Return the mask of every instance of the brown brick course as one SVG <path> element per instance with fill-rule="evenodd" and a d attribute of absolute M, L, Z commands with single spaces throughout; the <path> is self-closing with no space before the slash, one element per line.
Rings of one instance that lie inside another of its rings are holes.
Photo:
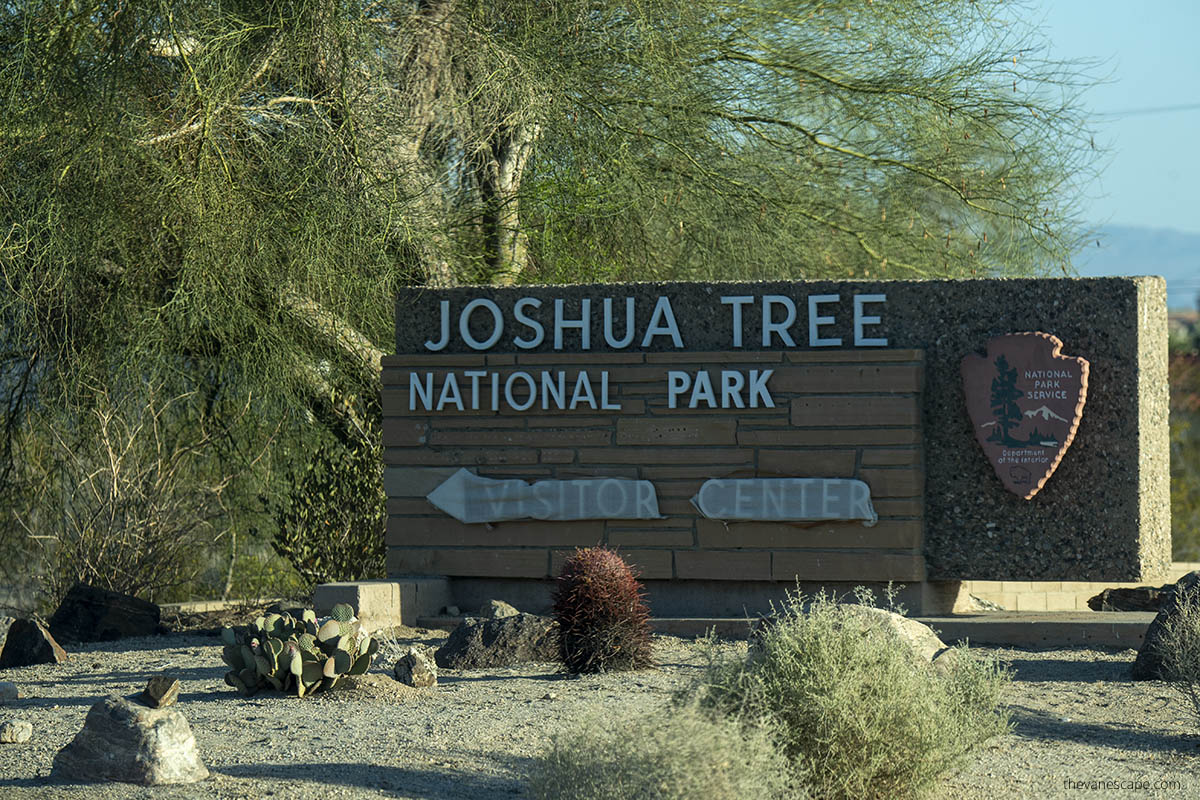
<path fill-rule="evenodd" d="M 487 549 L 479 547 L 454 550 L 391 547 L 388 552 L 388 575 L 403 575 L 407 574 L 515 578 L 543 578 L 548 576 L 548 549 Z"/>
<path fill-rule="evenodd" d="M 906 521 L 881 520 L 871 527 L 867 527 L 858 522 L 825 523 L 821 524 L 753 522 L 725 522 L 718 520 L 700 519 L 696 521 L 698 546 L 702 548 L 727 548 L 731 547 L 785 549 L 815 548 L 820 549 L 851 548 L 894 549 L 915 549 L 921 546 L 921 522 L 916 520 Z"/>
<path fill-rule="evenodd" d="M 733 419 L 670 420 L 666 418 L 640 419 L 618 419 L 616 431 L 616 444 L 624 445 L 736 445 L 737 420 Z"/>
<path fill-rule="evenodd" d="M 593 546 L 602 543 L 604 536 L 604 522 L 600 520 L 560 521 L 525 520 L 495 523 L 490 526 L 462 523 L 450 517 L 423 520 L 418 525 L 411 517 L 389 517 L 385 542 L 390 546 L 397 545 L 419 547 L 507 547 Z"/>
<path fill-rule="evenodd" d="M 817 394 L 884 393 L 915 393 L 921 391 L 923 379 L 920 369 L 907 366 L 823 366 L 785 367 L 777 371 L 772 377 L 770 383 L 772 390 L 787 393 Z"/>
<path fill-rule="evenodd" d="M 856 552 L 812 551 L 775 551 L 772 555 L 772 575 L 774 580 L 791 582 L 797 580 L 830 581 L 921 581 L 925 576 L 923 559 L 919 553 L 881 553 L 877 551 Z"/>
<path fill-rule="evenodd" d="M 834 446 L 838 447 L 862 445 L 893 445 L 914 444 L 919 441 L 919 431 L 911 426 L 903 428 L 888 428 L 788 430 L 777 431 L 767 430 L 739 430 L 738 444 L 742 446 L 772 445 L 789 446 Z"/>
<path fill-rule="evenodd" d="M 864 449 L 862 456 L 862 463 L 863 467 L 876 466 L 914 465 L 920 462 L 920 452 L 916 447 L 903 449 Z"/>
<path fill-rule="evenodd" d="M 707 550 L 676 550 L 675 555 L 677 577 L 681 579 L 726 580 L 771 580 L 771 553 L 763 551 Z"/>
<path fill-rule="evenodd" d="M 857 452 L 853 450 L 814 450 L 770 449 L 759 449 L 758 462 L 758 475 L 767 477 L 774 475 L 792 477 L 810 477 L 825 478 L 854 476 Z"/>
<path fill-rule="evenodd" d="M 635 571 L 642 580 L 671 579 L 674 575 L 672 565 L 672 551 L 665 549 L 661 550 L 651 549 L 634 549 L 626 550 L 622 549 L 620 553 L 622 557 Z M 574 550 L 553 550 L 551 554 L 551 576 L 557 576 L 561 570 L 562 564 L 569 556 L 573 554 Z"/>
<path fill-rule="evenodd" d="M 487 431 L 470 431 L 448 432 L 434 431 L 428 435 L 430 446 L 463 445 L 475 447 L 490 446 L 549 446 L 553 447 L 568 446 L 595 446 L 612 444 L 612 433 L 608 430 L 575 429 L 567 431 L 536 431 L 520 430 L 491 432 Z"/>
<path fill-rule="evenodd" d="M 914 468 L 900 468 L 890 469 L 883 468 L 879 469 L 864 469 L 860 471 L 860 478 L 871 487 L 871 493 L 873 497 L 912 497 L 922 494 L 924 490 L 924 471 Z"/>
<path fill-rule="evenodd" d="M 924 362 L 924 355 L 921 350 L 881 348 L 877 349 L 863 349 L 849 350 L 845 349 L 829 350 L 790 351 L 785 353 L 785 360 L 794 363 L 826 363 L 830 362 L 849 363 L 884 362 Z"/>
<path fill-rule="evenodd" d="M 607 544 L 613 547 L 623 548 L 628 547 L 692 547 L 696 544 L 694 532 L 689 527 L 685 529 L 633 530 L 609 530 L 607 534 Z"/>
<path fill-rule="evenodd" d="M 813 396 L 791 400 L 791 423 L 799 427 L 810 426 L 836 426 L 859 427 L 890 426 L 917 426 L 921 420 L 916 396 L 845 397 L 841 396 Z"/>

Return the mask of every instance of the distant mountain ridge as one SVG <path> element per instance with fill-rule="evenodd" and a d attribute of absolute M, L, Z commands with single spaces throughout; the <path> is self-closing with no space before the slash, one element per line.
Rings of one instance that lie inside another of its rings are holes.
<path fill-rule="evenodd" d="M 1054 419 L 1064 422 L 1068 421 L 1054 412 L 1044 405 L 1036 409 L 1023 412 L 1025 417 L 1030 417 L 1039 416 L 1044 420 Z"/>
<path fill-rule="evenodd" d="M 1099 277 L 1141 275 L 1162 275 L 1167 282 L 1169 309 L 1195 309 L 1200 291 L 1200 234 L 1174 230 L 1120 225 L 1106 225 L 1099 228 L 1099 247 L 1094 241 L 1076 256 L 1074 264 L 1081 277 Z"/>

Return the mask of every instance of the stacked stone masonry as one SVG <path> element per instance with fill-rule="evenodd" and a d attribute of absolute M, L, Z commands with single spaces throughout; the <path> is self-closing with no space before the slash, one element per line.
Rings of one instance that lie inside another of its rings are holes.
<path fill-rule="evenodd" d="M 923 550 L 924 471 L 921 434 L 924 357 L 919 349 L 764 352 L 415 355 L 385 357 L 383 373 L 384 437 L 388 515 L 388 574 L 537 579 L 554 575 L 573 548 L 602 544 L 617 547 L 646 580 L 794 581 L 922 581 L 925 577 Z M 490 524 L 463 524 L 437 509 L 424 497 L 462 466 L 488 478 L 529 480 L 619 477 L 649 480 L 655 485 L 662 520 L 513 521 Z M 858 478 L 868 484 L 879 521 L 872 528 L 855 521 L 831 523 L 725 522 L 703 518 L 689 502 L 706 479 L 754 477 Z M 506 374 L 533 369 L 564 369 L 569 386 L 581 370 L 608 372 L 614 410 L 526 410 L 429 411 L 409 397 L 410 373 L 432 373 L 435 386 L 447 369 L 484 369 Z M 769 384 L 774 408 L 707 409 L 667 408 L 667 371 L 714 368 L 734 370 L 773 369 Z"/>

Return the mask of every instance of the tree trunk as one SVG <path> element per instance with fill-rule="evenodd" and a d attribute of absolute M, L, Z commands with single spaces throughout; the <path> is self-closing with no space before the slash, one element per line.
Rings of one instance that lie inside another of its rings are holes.
<path fill-rule="evenodd" d="M 500 285 L 513 285 L 528 265 L 527 238 L 519 223 L 519 192 L 524 170 L 539 133 L 537 125 L 523 125 L 499 131 L 492 144 L 492 157 L 481 170 L 480 183 L 484 208 L 483 221 L 485 244 L 485 256 L 491 282 Z"/>

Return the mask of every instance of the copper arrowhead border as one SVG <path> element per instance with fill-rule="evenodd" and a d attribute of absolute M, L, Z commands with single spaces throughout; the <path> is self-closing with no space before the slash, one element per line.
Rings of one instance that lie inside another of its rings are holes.
<path fill-rule="evenodd" d="M 977 439 L 1005 488 L 1027 500 L 1036 496 L 1054 472 L 1077 434 L 1088 391 L 1089 362 L 1082 357 L 1061 355 L 1062 341 L 1052 334 L 1041 332 L 1021 332 L 994 337 L 987 342 L 987 355 L 969 354 L 962 360 L 961 369 L 968 413 Z M 1027 407 L 1040 402 L 1037 408 Z M 1046 452 L 1055 445 L 1056 451 Z"/>

